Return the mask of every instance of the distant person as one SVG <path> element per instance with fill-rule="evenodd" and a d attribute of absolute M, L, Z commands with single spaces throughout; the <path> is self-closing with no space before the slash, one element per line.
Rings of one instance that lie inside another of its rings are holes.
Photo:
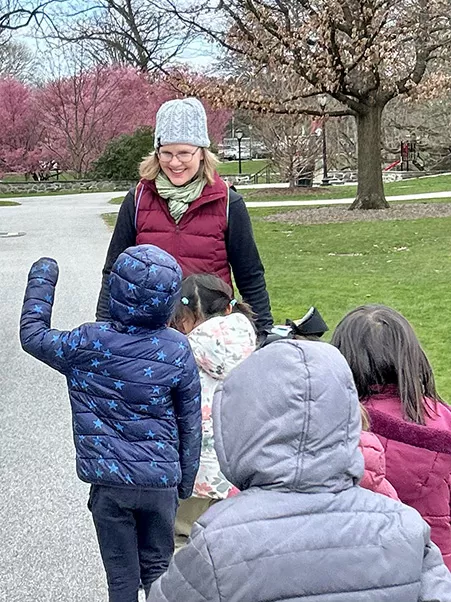
<path fill-rule="evenodd" d="M 448 602 L 451 598 L 451 575 L 445 566 L 439 550 L 430 540 L 428 526 L 415 510 L 401 503 L 358 486 L 363 473 L 363 458 L 358 446 L 361 432 L 360 405 L 350 369 L 338 350 L 326 343 L 281 339 L 257 351 L 232 370 L 216 393 L 213 405 L 214 440 L 221 470 L 228 480 L 241 490 L 237 495 L 212 506 L 195 524 L 188 544 L 176 554 L 167 571 L 151 588 L 148 602 L 278 602 L 286 601 L 327 602 Z"/>
<path fill-rule="evenodd" d="M 235 299 L 231 287 L 218 277 L 206 274 L 190 275 L 182 284 L 181 298 L 174 317 L 174 326 L 187 335 L 199 370 L 201 383 L 202 421 L 202 447 L 199 471 L 196 478 L 192 497 L 181 502 L 177 514 L 175 529 L 177 545 L 183 545 L 190 534 L 194 522 L 213 504 L 228 497 L 235 490 L 221 472 L 214 447 L 212 411 L 213 396 L 216 388 L 224 379 L 228 373 L 252 353 L 256 346 L 256 335 L 252 320 L 252 313 L 249 306 Z"/>
<path fill-rule="evenodd" d="M 146 243 L 157 245 L 173 255 L 182 268 L 184 278 L 194 273 L 213 273 L 232 286 L 232 274 L 240 295 L 251 307 L 256 316 L 257 330 L 263 334 L 271 329 L 272 319 L 262 263 L 254 240 L 250 219 L 242 197 L 229 189 L 216 171 L 217 159 L 208 149 L 210 142 L 208 135 L 206 114 L 201 102 L 193 97 L 168 101 L 161 106 L 156 116 L 155 151 L 142 162 L 140 168 L 141 179 L 136 188 L 127 194 L 120 209 L 103 270 L 103 281 L 97 308 L 97 320 L 108 320 L 108 279 L 111 268 L 118 255 L 129 246 Z"/>
<path fill-rule="evenodd" d="M 451 408 L 442 402 L 436 390 L 432 368 L 409 322 L 399 313 L 391 308 L 379 305 L 369 305 L 356 308 L 347 314 L 338 325 L 332 337 L 332 343 L 341 351 L 351 367 L 359 396 L 369 416 L 371 430 L 377 434 L 385 450 L 387 478 L 395 488 L 401 501 L 415 508 L 431 526 L 431 539 L 440 547 L 446 564 L 451 570 Z"/>
<path fill-rule="evenodd" d="M 200 387 L 197 369 L 186 336 L 165 326 L 180 296 L 181 270 L 172 256 L 154 246 L 143 245 L 127 250 L 118 257 L 110 274 L 110 322 L 84 324 L 72 331 L 61 331 L 50 328 L 52 308 L 59 268 L 53 259 L 43 258 L 34 263 L 29 274 L 21 320 L 20 337 L 24 350 L 66 376 L 72 410 L 77 472 L 80 479 L 92 485 L 88 505 L 92 513 L 108 583 L 110 602 L 136 602 L 140 581 L 148 594 L 152 582 L 166 570 L 174 549 L 173 532 L 178 499 L 191 496 L 199 459 L 201 441 Z"/>

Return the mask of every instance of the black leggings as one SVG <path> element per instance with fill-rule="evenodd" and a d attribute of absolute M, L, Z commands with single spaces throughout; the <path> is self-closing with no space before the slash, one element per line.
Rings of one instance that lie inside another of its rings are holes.
<path fill-rule="evenodd" d="M 137 602 L 140 583 L 144 586 L 147 596 L 154 581 L 166 571 L 174 550 L 174 524 L 178 501 L 177 489 L 148 489 L 108 487 L 99 485 L 92 485 L 88 505 L 92 513 L 102 558 L 107 577 L 109 593 L 109 602 Z"/>

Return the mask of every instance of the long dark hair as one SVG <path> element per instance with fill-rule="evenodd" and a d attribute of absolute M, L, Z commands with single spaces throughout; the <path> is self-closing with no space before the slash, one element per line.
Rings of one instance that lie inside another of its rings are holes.
<path fill-rule="evenodd" d="M 194 274 L 184 279 L 182 283 L 181 299 L 173 317 L 172 325 L 179 330 L 183 330 L 183 323 L 185 319 L 190 319 L 195 323 L 199 323 L 216 316 L 225 315 L 229 306 L 232 305 L 232 312 L 239 312 L 243 314 L 253 323 L 253 314 L 249 305 L 241 301 L 234 299 L 232 288 L 224 281 L 220 278 L 214 275 L 208 274 Z"/>
<path fill-rule="evenodd" d="M 405 418 L 419 424 L 425 425 L 425 413 L 429 412 L 423 397 L 427 397 L 436 402 L 442 401 L 436 390 L 432 368 L 409 322 L 397 310 L 381 305 L 369 305 L 358 307 L 347 314 L 336 327 L 331 343 L 339 349 L 348 362 L 353 373 L 359 397 L 363 403 L 374 393 L 376 388 L 396 384 L 401 401 Z"/>

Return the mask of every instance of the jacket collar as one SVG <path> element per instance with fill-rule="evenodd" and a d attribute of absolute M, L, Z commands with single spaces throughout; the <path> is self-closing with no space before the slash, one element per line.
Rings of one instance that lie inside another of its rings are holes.
<path fill-rule="evenodd" d="M 379 410 L 377 410 L 368 405 L 366 408 L 369 414 L 371 431 L 382 437 L 419 448 L 423 448 L 435 452 L 447 454 L 451 456 L 451 433 L 447 431 L 406 421 L 400 418 L 397 418 Z"/>

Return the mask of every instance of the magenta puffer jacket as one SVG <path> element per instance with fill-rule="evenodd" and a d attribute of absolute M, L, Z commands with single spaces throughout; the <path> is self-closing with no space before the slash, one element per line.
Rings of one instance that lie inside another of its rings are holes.
<path fill-rule="evenodd" d="M 403 417 L 401 403 L 396 387 L 385 387 L 384 392 L 373 395 L 363 403 L 370 417 L 371 431 L 377 434 L 385 450 L 387 478 L 396 490 L 401 501 L 415 508 L 429 524 L 431 528 L 431 540 L 440 547 L 446 565 L 451 571 L 451 408 L 441 403 L 434 404 L 430 399 L 424 399 L 429 413 L 425 415 L 426 425 L 423 426 L 406 421 Z"/>
<path fill-rule="evenodd" d="M 360 482 L 360 486 L 375 492 L 385 495 L 390 498 L 398 500 L 399 498 L 395 489 L 386 477 L 386 463 L 384 449 L 377 436 L 373 432 L 362 431 L 360 438 L 359 446 L 364 458 L 365 466 L 364 475 Z"/>

